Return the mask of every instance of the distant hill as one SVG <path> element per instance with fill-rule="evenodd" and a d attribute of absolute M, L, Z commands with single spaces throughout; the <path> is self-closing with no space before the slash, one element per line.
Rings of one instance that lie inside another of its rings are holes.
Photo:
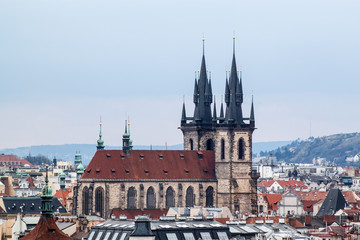
<path fill-rule="evenodd" d="M 289 163 L 312 163 L 313 158 L 324 158 L 328 161 L 340 165 L 359 165 L 360 162 L 348 163 L 345 161 L 347 157 L 353 157 L 360 153 L 360 133 L 349 133 L 347 134 L 338 134 L 327 136 L 315 138 L 311 138 L 304 140 L 297 140 L 271 151 L 267 151 L 262 153 L 262 155 L 271 155 L 276 156 L 278 160 L 283 160 Z"/>
<path fill-rule="evenodd" d="M 96 144 L 65 144 L 63 145 L 45 145 L 37 146 L 23 147 L 8 149 L 4 149 L 0 150 L 0 154 L 13 154 L 17 156 L 24 157 L 29 156 L 29 154 L 33 156 L 42 155 L 47 156 L 52 160 L 54 156 L 58 159 L 69 161 L 73 161 L 76 151 L 80 151 L 82 155 L 83 160 L 84 164 L 88 164 L 96 151 Z M 278 141 L 276 142 L 263 142 L 253 143 L 253 153 L 256 154 L 260 153 L 262 151 L 269 151 L 279 147 L 287 144 L 292 141 Z M 133 147 L 136 149 L 148 149 L 152 148 L 154 150 L 165 149 L 165 146 L 152 146 L 138 145 Z M 183 144 L 179 144 L 175 145 L 167 146 L 167 149 L 172 150 L 179 150 L 183 149 Z M 121 146 L 106 146 L 106 149 L 121 149 Z"/>

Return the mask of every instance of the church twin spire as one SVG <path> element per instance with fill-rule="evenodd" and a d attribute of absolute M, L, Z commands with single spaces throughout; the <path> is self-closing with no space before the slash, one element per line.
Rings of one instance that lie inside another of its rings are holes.
<path fill-rule="evenodd" d="M 244 125 L 246 120 L 252 122 L 251 126 L 255 126 L 254 111 L 253 102 L 251 108 L 250 118 L 244 118 L 242 110 L 243 97 L 242 76 L 242 72 L 240 69 L 240 77 L 238 73 L 235 55 L 235 37 L 233 37 L 233 55 L 231 69 L 228 77 L 228 73 L 226 70 L 225 93 L 224 98 L 226 107 L 225 114 L 224 113 L 223 98 L 221 101 L 220 116 L 217 118 L 215 98 L 213 98 L 211 82 L 211 75 L 208 76 L 206 68 L 204 44 L 205 39 L 203 37 L 203 53 L 200 71 L 200 75 L 198 77 L 195 70 L 195 79 L 193 101 L 195 105 L 194 116 L 192 117 L 186 117 L 185 106 L 185 102 L 183 104 L 181 124 L 186 124 L 188 120 L 192 120 L 193 124 L 203 125 L 220 122 L 220 123 L 240 125 Z M 214 103 L 213 112 L 211 112 L 211 105 L 214 99 Z"/>

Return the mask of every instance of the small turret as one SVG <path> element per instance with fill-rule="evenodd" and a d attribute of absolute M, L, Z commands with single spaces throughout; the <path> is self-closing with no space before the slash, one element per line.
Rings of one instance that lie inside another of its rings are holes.
<path fill-rule="evenodd" d="M 100 125 L 99 123 L 100 127 L 99 138 L 97 141 L 97 150 L 103 150 L 104 148 L 104 141 L 102 139 L 102 123 L 100 118 Z"/>
<path fill-rule="evenodd" d="M 130 140 L 130 134 L 128 132 L 128 127 L 127 120 L 125 120 L 125 131 L 123 135 L 123 150 L 126 155 L 129 155 L 130 153 L 131 148 L 132 148 Z"/>
<path fill-rule="evenodd" d="M 60 189 L 64 191 L 65 191 L 65 180 L 66 176 L 64 172 L 63 171 L 60 175 Z"/>
<path fill-rule="evenodd" d="M 252 97 L 251 109 L 250 116 L 250 127 L 255 128 L 255 121 L 254 110 L 253 95 Z"/>
<path fill-rule="evenodd" d="M 81 156 L 80 152 L 77 151 L 75 155 L 74 164 L 76 166 L 78 166 L 81 162 L 82 164 L 82 154 Z"/>
<path fill-rule="evenodd" d="M 84 172 L 84 167 L 82 163 L 80 163 L 77 167 L 76 171 L 77 169 L 77 180 L 79 180 Z"/>
<path fill-rule="evenodd" d="M 216 103 L 215 94 L 214 97 L 214 102 L 213 113 L 213 117 L 212 121 L 216 123 L 217 121 L 217 114 L 216 107 Z"/>
<path fill-rule="evenodd" d="M 185 102 L 185 98 L 183 101 L 182 115 L 181 120 L 181 124 L 186 123 L 186 117 Z"/>

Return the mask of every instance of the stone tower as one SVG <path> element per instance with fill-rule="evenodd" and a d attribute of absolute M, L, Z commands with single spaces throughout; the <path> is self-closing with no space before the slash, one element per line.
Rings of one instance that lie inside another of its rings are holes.
<path fill-rule="evenodd" d="M 204 49 L 203 53 L 200 74 L 195 80 L 193 101 L 195 105 L 195 108 L 193 117 L 186 117 L 185 103 L 182 110 L 181 127 L 184 137 L 184 150 L 211 150 L 215 151 L 215 172 L 217 180 L 216 201 L 217 207 L 229 207 L 234 214 L 257 213 L 257 181 L 258 175 L 252 171 L 252 134 L 255 129 L 254 107 L 252 102 L 250 116 L 249 118 L 243 117 L 242 106 L 243 100 L 242 77 L 238 75 L 235 57 L 235 38 L 233 38 L 234 44 L 232 64 L 229 79 L 226 75 L 225 92 L 225 99 L 226 111 L 224 116 L 224 105 L 221 101 L 220 115 L 217 116 L 215 102 L 211 113 L 211 106 L 213 99 L 211 81 L 208 77 L 206 67 Z"/>

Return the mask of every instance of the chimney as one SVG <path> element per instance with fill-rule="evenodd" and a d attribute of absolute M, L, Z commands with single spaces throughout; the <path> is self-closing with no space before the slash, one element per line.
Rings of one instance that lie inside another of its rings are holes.
<path fill-rule="evenodd" d="M 130 236 L 129 240 L 155 240 L 155 235 L 152 233 L 151 228 L 151 222 L 149 218 L 145 216 L 139 216 L 135 221 L 135 226 L 134 230 L 130 235 Z"/>

